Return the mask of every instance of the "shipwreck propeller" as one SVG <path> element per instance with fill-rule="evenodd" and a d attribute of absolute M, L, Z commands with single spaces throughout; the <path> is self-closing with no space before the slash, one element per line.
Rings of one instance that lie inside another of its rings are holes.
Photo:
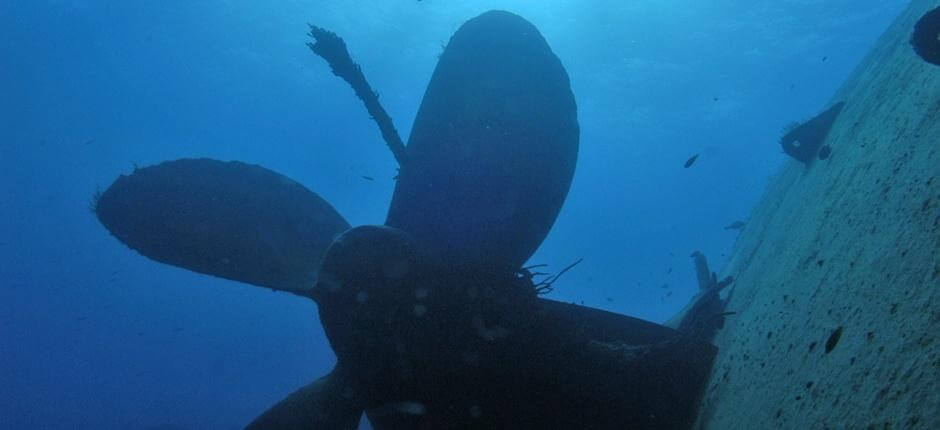
<path fill-rule="evenodd" d="M 509 12 L 490 11 L 468 21 L 452 36 L 431 78 L 406 147 L 338 35 L 311 26 L 311 49 L 329 62 L 334 72 L 351 84 L 379 126 L 401 169 L 385 225 L 351 227 L 325 200 L 286 177 L 252 164 L 188 158 L 142 168 L 120 178 L 97 198 L 94 208 L 103 225 L 118 239 L 148 258 L 194 271 L 300 295 L 316 301 L 322 324 L 338 361 L 333 371 L 283 399 L 249 425 L 249 429 L 354 428 L 364 410 L 375 428 L 539 428 L 543 427 L 644 428 L 688 428 L 694 418 L 697 401 L 716 351 L 705 339 L 635 318 L 538 297 L 539 289 L 522 266 L 548 234 L 568 193 L 577 157 L 579 133 L 575 102 L 565 69 L 534 25 Z"/>

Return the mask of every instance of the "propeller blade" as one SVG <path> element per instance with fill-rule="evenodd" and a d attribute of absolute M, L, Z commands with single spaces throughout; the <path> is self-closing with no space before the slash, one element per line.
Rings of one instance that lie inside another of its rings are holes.
<path fill-rule="evenodd" d="M 93 209 L 101 223 L 120 241 L 150 259 L 201 273 L 307 296 L 316 282 L 320 262 L 334 237 L 350 227 L 328 202 L 295 181 L 262 167 L 235 161 L 225 162 L 209 159 L 181 159 L 138 169 L 129 175 L 121 175 L 108 189 L 96 196 Z"/>
<path fill-rule="evenodd" d="M 359 397 L 350 384 L 334 369 L 331 373 L 297 390 L 270 408 L 247 426 L 245 430 L 284 430 L 317 429 L 356 430 L 364 408 L 360 404 Z"/>
<path fill-rule="evenodd" d="M 537 29 L 521 17 L 504 11 L 490 11 L 468 21 L 457 30 L 442 54 L 428 86 L 408 140 L 408 164 L 402 166 L 386 221 L 387 225 L 405 230 L 444 263 L 476 267 L 489 265 L 514 270 L 527 260 L 547 235 L 567 195 L 576 163 L 579 135 L 575 103 L 566 71 Z"/>

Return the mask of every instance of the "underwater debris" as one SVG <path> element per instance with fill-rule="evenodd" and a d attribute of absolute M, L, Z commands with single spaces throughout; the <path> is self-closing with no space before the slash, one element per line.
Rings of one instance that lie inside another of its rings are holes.
<path fill-rule="evenodd" d="M 362 100 L 366 107 L 369 114 L 379 127 L 384 140 L 400 166 L 406 165 L 407 155 L 405 146 L 393 124 L 391 118 L 379 102 L 378 93 L 374 91 L 368 83 L 359 65 L 353 61 L 342 38 L 334 33 L 316 26 L 308 24 L 310 29 L 309 35 L 315 41 L 306 43 L 310 50 L 328 62 L 334 75 L 344 79 L 354 90 L 358 98 Z"/>
<path fill-rule="evenodd" d="M 796 125 L 789 125 L 784 129 L 785 133 L 779 141 L 786 154 L 806 164 L 816 157 L 830 129 L 844 106 L 844 102 L 839 102 L 806 122 Z"/>
<path fill-rule="evenodd" d="M 694 268 L 696 273 L 696 277 L 700 290 L 704 290 L 710 282 L 711 273 L 709 269 L 706 257 L 701 252 L 696 250 L 691 253 L 690 256 L 693 260 Z"/>
<path fill-rule="evenodd" d="M 580 258 L 554 275 L 550 275 L 547 273 L 530 271 L 534 268 L 544 267 L 548 265 L 542 264 L 524 267 L 517 272 L 516 276 L 521 279 L 523 278 L 532 281 L 535 276 L 548 276 L 547 278 L 534 284 L 535 291 L 537 295 L 542 295 L 550 293 L 554 290 L 553 284 L 566 272 L 584 260 Z"/>
<path fill-rule="evenodd" d="M 915 53 L 925 61 L 935 65 L 940 65 L 940 6 L 923 15 L 916 23 L 910 41 Z"/>
<path fill-rule="evenodd" d="M 725 308 L 730 298 L 721 298 L 720 294 L 722 290 L 733 282 L 733 277 L 729 276 L 719 281 L 716 273 L 710 271 L 704 254 L 695 250 L 691 255 L 695 268 L 696 276 L 700 289 L 699 294 L 694 298 L 692 304 L 684 314 L 676 326 L 678 330 L 703 340 L 710 341 L 718 330 L 723 328 L 725 316 L 733 314 L 735 312 L 726 312 Z"/>
<path fill-rule="evenodd" d="M 700 154 L 695 154 L 687 160 L 684 164 L 684 168 L 688 168 L 693 165 L 697 158 Z"/>

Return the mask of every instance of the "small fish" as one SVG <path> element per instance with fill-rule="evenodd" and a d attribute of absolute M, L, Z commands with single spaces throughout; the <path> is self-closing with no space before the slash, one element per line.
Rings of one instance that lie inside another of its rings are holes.
<path fill-rule="evenodd" d="M 684 165 L 684 168 L 688 168 L 693 165 L 699 155 L 700 154 L 695 154 L 686 161 Z"/>
<path fill-rule="evenodd" d="M 724 227 L 724 230 L 740 230 L 744 228 L 746 224 L 746 222 L 740 221 L 736 221 Z"/>
<path fill-rule="evenodd" d="M 660 288 L 664 289 L 668 289 L 669 287 L 668 283 L 664 283 Z"/>
<path fill-rule="evenodd" d="M 822 59 L 823 63 L 824 62 L 828 59 L 828 56 L 823 56 Z"/>
<path fill-rule="evenodd" d="M 671 267 L 669 267 L 666 272 L 668 274 L 670 274 L 672 272 L 673 268 Z"/>
<path fill-rule="evenodd" d="M 614 301 L 613 298 L 609 297 L 606 297 L 606 299 L 608 302 L 612 302 Z"/>
<path fill-rule="evenodd" d="M 85 141 L 84 141 L 82 145 L 86 146 L 91 144 L 95 142 L 97 140 L 94 138 L 92 138 Z"/>
<path fill-rule="evenodd" d="M 374 181 L 374 179 L 373 177 L 362 175 L 364 176 L 360 176 L 364 179 L 370 181 Z"/>

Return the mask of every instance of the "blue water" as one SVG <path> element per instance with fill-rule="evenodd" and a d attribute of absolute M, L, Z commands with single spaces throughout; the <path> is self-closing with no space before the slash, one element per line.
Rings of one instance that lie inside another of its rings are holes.
<path fill-rule="evenodd" d="M 568 70 L 579 109 L 581 153 L 571 193 L 551 233 L 531 261 L 557 270 L 582 256 L 585 261 L 561 278 L 550 296 L 661 322 L 679 310 L 697 290 L 689 253 L 701 249 L 719 269 L 736 236 L 721 227 L 745 218 L 785 158 L 776 142 L 784 124 L 816 114 L 905 4 L 905 0 L 797 0 L 555 1 L 245 1 L 160 2 L 7 0 L 0 3 L 0 339 L 0 428 L 237 429 L 288 393 L 328 371 L 334 362 L 312 303 L 293 296 L 200 275 L 148 261 L 111 237 L 88 210 L 92 194 L 134 168 L 176 158 L 202 156 L 260 164 L 297 180 L 327 199 L 354 225 L 382 223 L 394 183 L 395 162 L 352 90 L 304 46 L 307 21 L 343 35 L 402 134 L 406 136 L 441 48 L 462 22 L 490 8 L 508 9 L 536 24 Z M 682 164 L 695 153 L 702 154 L 691 168 Z"/>

